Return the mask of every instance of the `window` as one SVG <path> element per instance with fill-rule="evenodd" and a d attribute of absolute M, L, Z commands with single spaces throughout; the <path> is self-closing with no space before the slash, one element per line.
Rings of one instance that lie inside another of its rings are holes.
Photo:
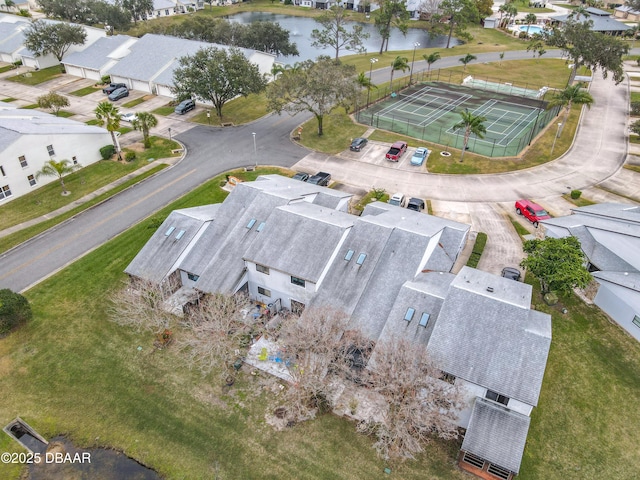
<path fill-rule="evenodd" d="M 258 294 L 263 295 L 269 297 L 271 297 L 271 291 L 262 287 L 258 287 Z"/>
<path fill-rule="evenodd" d="M 352 259 L 354 252 L 354 250 L 348 250 L 344 258 L 346 261 L 350 261 Z"/>
<path fill-rule="evenodd" d="M 509 398 L 505 396 L 501 395 L 496 392 L 489 390 L 487 390 L 487 394 L 486 392 L 485 398 L 489 399 L 501 404 L 506 405 L 508 404 Z"/>
<path fill-rule="evenodd" d="M 427 326 L 430 316 L 430 314 L 425 312 L 423 312 L 420 319 L 419 324 L 420 326 L 425 327 Z"/>
<path fill-rule="evenodd" d="M 364 262 L 366 258 L 366 254 L 362 253 L 358 256 L 358 258 L 356 262 L 358 265 L 362 265 Z"/>
<path fill-rule="evenodd" d="M 180 230 L 176 236 L 176 240 L 180 240 L 184 235 L 186 233 L 185 230 Z"/>
<path fill-rule="evenodd" d="M 28 165 L 28 161 L 27 163 L 26 158 L 24 155 L 19 157 L 20 164 L 22 168 L 26 168 Z"/>
<path fill-rule="evenodd" d="M 301 279 L 297 277 L 291 276 L 291 283 L 298 286 L 305 287 L 305 280 Z"/>
<path fill-rule="evenodd" d="M 176 229 L 174 228 L 176 227 L 172 226 L 165 232 L 165 236 L 167 236 L 171 235 L 171 233 Z"/>
<path fill-rule="evenodd" d="M 257 228 L 256 230 L 257 232 L 261 232 L 265 226 L 265 222 L 261 222 Z"/>
<path fill-rule="evenodd" d="M 247 229 L 251 229 L 256 222 L 256 219 L 251 219 L 247 225 L 246 227 Z"/>
<path fill-rule="evenodd" d="M 256 264 L 256 271 L 264 274 L 269 275 L 270 273 L 270 271 L 268 267 L 258 264 Z"/>
<path fill-rule="evenodd" d="M 29 182 L 30 186 L 35 186 L 36 184 L 37 183 L 34 175 L 28 175 L 27 178 Z"/>
<path fill-rule="evenodd" d="M 78 161 L 76 156 L 73 156 L 72 158 L 72 162 L 74 165 L 78 165 Z"/>
<path fill-rule="evenodd" d="M 410 307 L 407 310 L 405 315 L 404 318 L 405 321 L 410 322 L 412 319 L 416 310 Z"/>
<path fill-rule="evenodd" d="M 0 199 L 8 198 L 8 197 L 12 196 L 12 193 L 10 189 L 9 185 L 5 185 L 7 186 L 0 187 Z"/>
<path fill-rule="evenodd" d="M 187 276 L 189 280 L 193 281 L 197 281 L 199 278 L 199 276 L 191 273 L 188 273 Z"/>
<path fill-rule="evenodd" d="M 0 174 L 2 174 L 2 176 L 6 176 L 6 174 L 4 169 L 0 164 Z"/>
<path fill-rule="evenodd" d="M 510 471 L 498 466 L 493 464 L 489 464 L 487 471 L 492 474 L 496 476 L 505 480 L 509 479 L 510 475 Z"/>
<path fill-rule="evenodd" d="M 48 145 L 47 148 L 48 153 L 51 157 L 55 156 L 55 152 L 53 146 L 54 145 Z"/>
<path fill-rule="evenodd" d="M 468 452 L 465 452 L 463 457 L 463 461 L 478 468 L 482 469 L 484 466 L 484 460 L 481 458 Z"/>
<path fill-rule="evenodd" d="M 637 315 L 635 315 L 632 321 L 632 323 L 638 327 L 640 327 L 640 317 Z"/>
<path fill-rule="evenodd" d="M 453 384 L 455 383 L 456 378 L 455 376 L 445 372 L 442 372 L 442 374 L 439 378 L 444 381 L 448 383 Z"/>

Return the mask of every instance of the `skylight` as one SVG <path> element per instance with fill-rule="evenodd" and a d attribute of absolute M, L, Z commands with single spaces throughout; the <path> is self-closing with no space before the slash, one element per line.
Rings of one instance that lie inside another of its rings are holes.
<path fill-rule="evenodd" d="M 430 314 L 425 312 L 423 312 L 421 316 L 421 318 L 419 322 L 419 325 L 425 327 L 427 326 L 430 316 Z"/>
<path fill-rule="evenodd" d="M 365 260 L 367 255 L 363 253 L 361 253 L 358 257 L 357 261 L 355 262 L 359 265 L 361 265 L 363 264 Z"/>
<path fill-rule="evenodd" d="M 415 310 L 414 308 L 409 307 L 407 310 L 405 315 L 404 318 L 405 321 L 410 322 L 414 316 Z"/>
<path fill-rule="evenodd" d="M 171 235 L 171 233 L 176 229 L 174 228 L 176 227 L 172 226 L 165 232 L 165 236 L 167 236 Z"/>
<path fill-rule="evenodd" d="M 346 261 L 350 261 L 352 259 L 354 252 L 354 250 L 349 249 L 344 258 Z"/>
<path fill-rule="evenodd" d="M 266 222 L 261 222 L 257 228 L 256 231 L 258 232 L 262 231 L 263 227 L 264 229 L 265 223 Z"/>
<path fill-rule="evenodd" d="M 176 240 L 180 240 L 184 235 L 185 234 L 185 230 L 180 230 L 176 236 Z"/>
<path fill-rule="evenodd" d="M 254 225 L 256 223 L 256 219 L 254 219 L 252 218 L 247 225 L 246 228 L 251 229 Z"/>

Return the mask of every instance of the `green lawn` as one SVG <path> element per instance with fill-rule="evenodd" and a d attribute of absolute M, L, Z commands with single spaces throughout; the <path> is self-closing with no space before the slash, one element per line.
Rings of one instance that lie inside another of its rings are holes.
<path fill-rule="evenodd" d="M 8 97 L 4 99 L 3 98 L 2 102 L 9 103 L 13 102 L 19 99 L 12 97 Z"/>
<path fill-rule="evenodd" d="M 571 198 L 571 194 L 565 194 L 561 196 L 566 200 L 572 203 L 578 207 L 582 207 L 596 204 L 596 203 L 581 195 L 579 198 L 575 199 Z"/>
<path fill-rule="evenodd" d="M 70 95 L 81 97 L 94 93 L 98 91 L 101 91 L 101 87 L 88 86 L 72 92 L 71 91 Z"/>
<path fill-rule="evenodd" d="M 75 113 L 73 112 L 68 111 L 64 110 L 60 110 L 57 115 L 58 117 L 67 118 L 68 118 L 75 115 Z"/>
<path fill-rule="evenodd" d="M 146 101 L 147 99 L 147 97 L 141 97 L 137 98 L 124 104 L 123 103 L 123 107 L 128 108 L 132 108 Z"/>
<path fill-rule="evenodd" d="M 7 78 L 7 80 L 22 84 L 31 86 L 39 84 L 60 76 L 62 75 L 61 69 L 59 65 L 58 65 L 34 71 L 29 71 L 29 72 Z"/>
<path fill-rule="evenodd" d="M 262 94 L 252 94 L 246 97 L 240 97 L 227 102 L 222 109 L 222 118 L 218 117 L 214 108 L 204 108 L 190 120 L 197 123 L 219 126 L 223 123 L 232 123 L 236 125 L 251 122 L 267 114 L 267 101 L 266 96 L 263 92 Z M 207 118 L 207 110 L 211 116 Z"/>
<path fill-rule="evenodd" d="M 8 71 L 12 70 L 16 68 L 13 64 L 8 64 L 10 65 L 7 65 L 0 67 L 0 73 L 4 73 Z"/>
<path fill-rule="evenodd" d="M 335 112 L 324 117 L 323 122 L 323 135 L 319 137 L 318 132 L 317 120 L 314 117 L 303 124 L 303 129 L 301 143 L 308 148 L 328 153 L 337 153 L 348 148 L 353 138 L 362 136 L 367 129 L 365 126 L 354 124 L 349 117 L 345 114 L 343 109 L 338 108 Z"/>
<path fill-rule="evenodd" d="M 640 102 L 640 92 L 631 92 L 630 97 L 630 102 Z"/>
<path fill-rule="evenodd" d="M 159 115 L 166 116 L 171 114 L 174 113 L 175 107 L 175 106 L 170 103 L 166 105 L 153 110 L 151 113 Z"/>
<path fill-rule="evenodd" d="M 219 189 L 221 175 L 85 257 L 27 293 L 34 311 L 34 321 L 0 341 L 0 388 L 4 394 L 0 407 L 0 422 L 5 425 L 18 414 L 47 438 L 65 432 L 79 446 L 104 446 L 118 449 L 159 471 L 166 478 L 222 478 L 239 479 L 386 478 L 382 470 L 388 466 L 392 469 L 391 479 L 466 479 L 454 466 L 458 445 L 433 442 L 418 459 L 389 465 L 375 456 L 370 438 L 354 434 L 355 425 L 329 414 L 278 433 L 265 423 L 263 415 L 277 404 L 277 394 L 260 388 L 267 379 L 242 373 L 231 391 L 224 390 L 214 375 L 205 377 L 185 367 L 172 348 L 154 352 L 151 334 L 140 334 L 107 321 L 107 297 L 124 279 L 123 269 L 154 231 L 153 226 L 173 209 L 220 201 L 227 195 Z M 533 304 L 553 315 L 553 341 L 539 405 L 533 412 L 531 427 L 519 478 L 543 480 L 635 479 L 640 466 L 636 446 L 639 439 L 640 410 L 629 407 L 640 394 L 640 345 L 611 323 L 594 307 L 587 307 L 572 297 L 553 308 L 545 307 L 536 292 Z M 0 465 L 0 479 L 18 479 L 21 472 L 16 465 Z M 5 435 L 0 436 L 0 451 L 19 451 L 18 445 Z M 264 171 L 233 173 L 249 180 Z M 569 313 L 559 313 L 563 305 Z"/>

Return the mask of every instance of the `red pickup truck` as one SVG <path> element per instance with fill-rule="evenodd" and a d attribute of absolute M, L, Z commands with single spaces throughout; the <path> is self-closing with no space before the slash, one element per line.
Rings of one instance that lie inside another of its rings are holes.
<path fill-rule="evenodd" d="M 385 158 L 391 161 L 397 162 L 402 155 L 407 149 L 407 143 L 403 141 L 398 141 L 394 143 L 386 154 Z"/>
<path fill-rule="evenodd" d="M 523 199 L 515 202 L 515 207 L 517 215 L 522 215 L 526 218 L 532 223 L 534 227 L 538 226 L 539 221 L 544 220 L 551 218 L 549 214 L 545 211 L 543 207 L 529 200 Z"/>

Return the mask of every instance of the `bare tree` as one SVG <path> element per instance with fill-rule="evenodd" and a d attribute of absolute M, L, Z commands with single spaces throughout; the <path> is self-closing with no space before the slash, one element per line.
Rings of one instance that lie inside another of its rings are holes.
<path fill-rule="evenodd" d="M 247 296 L 241 294 L 229 295 L 219 293 L 206 296 L 187 312 L 185 319 L 181 322 L 185 329 L 184 335 L 176 342 L 183 357 L 191 367 L 197 367 L 204 373 L 208 373 L 214 369 L 222 367 L 221 373 L 224 377 L 229 375 L 229 370 L 237 356 L 235 351 L 249 344 L 244 340 L 256 332 L 250 321 L 244 322 L 242 309 L 248 304 Z"/>
<path fill-rule="evenodd" d="M 109 316 L 111 320 L 120 325 L 134 327 L 138 332 L 147 330 L 159 333 L 168 328 L 171 322 L 175 318 L 165 303 L 166 289 L 163 285 L 148 281 L 136 279 L 137 281 L 129 283 L 110 297 Z"/>
<path fill-rule="evenodd" d="M 359 431 L 375 435 L 376 439 L 375 448 L 382 457 L 387 458 L 410 457 L 423 451 L 423 446 L 434 437 L 449 439 L 458 438 L 458 429 L 456 424 L 457 414 L 461 406 L 462 398 L 457 386 L 439 379 L 441 372 L 434 367 L 427 354 L 425 347 L 403 339 L 391 338 L 377 343 L 367 370 L 367 383 L 371 390 L 384 398 L 386 405 L 382 422 L 364 421 L 359 426 Z"/>

